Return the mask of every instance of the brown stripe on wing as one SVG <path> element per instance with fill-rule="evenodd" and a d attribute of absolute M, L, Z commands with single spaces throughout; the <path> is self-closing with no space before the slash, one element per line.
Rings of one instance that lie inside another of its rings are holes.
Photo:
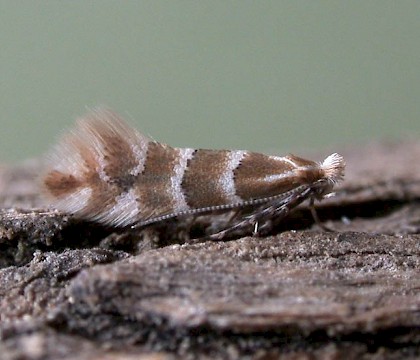
<path fill-rule="evenodd" d="M 194 156 L 188 162 L 187 168 L 183 177 L 182 186 L 186 199 L 187 203 L 191 208 L 195 209 L 226 204 L 232 196 L 232 194 L 227 194 L 222 181 L 221 181 L 228 170 L 231 161 L 229 156 L 232 151 L 222 150 L 208 150 L 200 149 L 195 151 Z"/>
<path fill-rule="evenodd" d="M 96 179 L 92 178 L 89 184 L 89 188 L 90 188 L 92 192 L 89 201 L 84 208 L 80 210 L 80 216 L 85 216 L 88 218 L 92 218 L 96 220 L 100 220 L 106 216 L 108 211 L 116 204 L 117 200 L 117 196 L 121 193 L 119 188 L 117 186 L 108 184 L 103 181 L 97 175 Z"/>
<path fill-rule="evenodd" d="M 98 163 L 97 170 L 102 180 L 112 185 L 119 187 L 121 193 L 130 189 L 133 185 L 135 178 L 133 171 L 138 165 L 138 160 L 133 151 L 133 146 L 143 142 L 145 148 L 142 157 L 146 156 L 147 144 L 149 140 L 145 137 L 139 134 L 122 121 L 120 117 L 109 110 L 102 110 L 93 112 L 86 117 L 80 125 L 83 128 L 89 133 L 92 140 L 92 144 L 96 144 L 93 148 Z"/>
<path fill-rule="evenodd" d="M 82 181 L 71 174 L 66 174 L 60 171 L 55 170 L 51 170 L 44 178 L 44 185 L 50 196 L 57 197 L 67 196 L 79 188 L 83 185 Z"/>
<path fill-rule="evenodd" d="M 277 195 L 290 190 L 303 183 L 299 175 L 292 172 L 300 165 L 300 158 L 294 157 L 281 157 L 269 156 L 257 153 L 248 153 L 234 172 L 235 177 L 236 191 L 237 195 L 246 200 L 270 197 Z M 304 167 L 310 164 L 305 160 Z M 318 164 L 311 162 L 312 166 Z M 273 176 L 270 181 L 269 176 Z M 283 178 L 281 174 L 285 175 Z"/>
<path fill-rule="evenodd" d="M 86 165 L 85 182 L 91 190 L 90 201 L 80 210 L 79 215 L 89 217 L 100 221 L 107 218 L 109 212 L 118 203 L 118 196 L 129 190 L 133 185 L 135 177 L 132 173 L 133 169 L 139 165 L 132 148 L 142 143 L 146 148 L 149 139 L 138 133 L 124 122 L 118 115 L 108 109 L 96 109 L 77 121 L 78 127 L 76 131 L 79 135 L 80 143 L 77 147 Z"/>
<path fill-rule="evenodd" d="M 148 147 L 147 158 L 143 172 L 138 176 L 134 185 L 134 191 L 138 196 L 141 207 L 140 220 L 146 220 L 154 217 L 158 217 L 173 212 L 175 204 L 175 196 L 172 192 L 172 184 L 171 179 L 174 173 L 174 169 L 179 160 L 179 150 L 166 145 L 155 142 L 151 142 Z"/>
<path fill-rule="evenodd" d="M 104 164 L 100 154 L 98 154 L 98 149 L 92 145 L 94 139 L 101 139 L 98 135 L 99 130 L 104 127 L 104 123 L 97 123 L 93 124 L 88 117 L 85 122 L 78 122 L 79 127 L 74 134 L 75 139 L 78 143 L 77 148 L 84 163 L 83 169 L 83 180 L 82 185 L 91 189 L 91 196 L 85 206 L 79 210 L 80 216 L 94 219 L 102 217 L 105 212 L 116 203 L 116 197 L 120 192 L 117 186 L 107 182 L 101 177 L 98 171 Z M 77 137 L 77 132 L 80 135 Z"/>
<path fill-rule="evenodd" d="M 51 169 L 44 175 L 43 182 L 44 189 L 47 195 L 53 199 L 68 196 L 73 192 L 86 185 L 95 170 L 97 163 L 91 151 L 77 131 L 68 134 L 63 138 L 61 143 L 56 147 L 55 152 L 50 155 L 49 161 L 51 164 Z M 64 166 L 59 162 L 65 162 Z M 69 160 L 72 156 L 74 158 Z"/>

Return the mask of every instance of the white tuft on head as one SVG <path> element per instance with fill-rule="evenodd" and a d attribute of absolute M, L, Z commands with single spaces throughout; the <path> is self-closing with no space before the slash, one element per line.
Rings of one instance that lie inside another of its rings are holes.
<path fill-rule="evenodd" d="M 344 158 L 340 155 L 336 153 L 333 153 L 324 160 L 320 165 L 321 168 L 324 172 L 325 176 L 328 180 L 330 182 L 334 184 L 344 179 L 345 163 Z"/>

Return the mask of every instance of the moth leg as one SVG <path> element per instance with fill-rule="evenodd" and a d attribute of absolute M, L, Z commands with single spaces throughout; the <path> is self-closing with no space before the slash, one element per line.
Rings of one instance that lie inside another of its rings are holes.
<path fill-rule="evenodd" d="M 227 236 L 236 234 L 243 229 L 247 229 L 243 232 L 245 233 L 249 233 L 249 229 L 253 224 L 253 222 L 249 219 L 245 219 L 230 227 L 222 230 L 216 233 L 211 234 L 204 237 L 207 240 L 213 240 L 217 241 L 222 240 Z"/>
<path fill-rule="evenodd" d="M 238 217 L 242 211 L 242 209 L 241 208 L 237 208 L 232 211 L 230 216 L 226 223 L 226 226 L 228 226 L 232 223 L 234 219 L 238 218 Z"/>
<path fill-rule="evenodd" d="M 276 220 L 280 220 L 286 216 L 289 212 L 288 203 L 283 203 L 282 205 L 269 203 L 259 207 L 251 213 L 235 224 L 216 233 L 208 235 L 204 238 L 211 240 L 221 240 L 226 237 L 232 235 L 241 231 L 245 234 L 250 233 L 254 236 L 259 236 L 263 233 L 269 231 L 267 224 L 267 221 L 276 216 Z"/>
<path fill-rule="evenodd" d="M 290 213 L 290 209 L 288 205 L 284 204 L 280 206 L 271 206 L 264 210 L 261 215 L 258 224 L 257 232 L 255 234 L 255 227 L 253 235 L 258 236 L 269 233 L 273 228 L 276 224 L 286 217 Z"/>
<path fill-rule="evenodd" d="M 227 236 L 234 235 L 241 231 L 244 233 L 253 233 L 252 230 L 255 229 L 255 224 L 258 223 L 257 229 L 258 231 L 258 235 L 264 232 L 267 232 L 267 220 L 275 219 L 276 221 L 280 221 L 289 214 L 290 210 L 294 208 L 308 198 L 314 190 L 310 186 L 299 189 L 301 191 L 291 192 L 289 196 L 281 199 L 277 199 L 259 206 L 250 214 L 249 214 L 240 221 L 235 224 L 216 233 L 205 236 L 205 239 L 212 240 L 221 240 Z M 264 223 L 261 227 L 259 223 Z"/>
<path fill-rule="evenodd" d="M 310 198 L 309 208 L 314 221 L 318 227 L 327 232 L 334 232 L 334 229 L 331 228 L 323 224 L 320 220 L 315 207 L 314 204 L 315 198 L 313 197 Z"/>
<path fill-rule="evenodd" d="M 257 220 L 254 225 L 254 227 L 253 231 L 252 236 L 257 236 L 259 235 L 258 231 L 259 223 Z"/>
<path fill-rule="evenodd" d="M 191 230 L 195 224 L 196 221 L 198 216 L 197 214 L 193 214 L 190 218 L 185 220 L 184 223 L 184 227 L 183 225 L 182 230 L 187 238 L 190 238 L 191 236 Z"/>
<path fill-rule="evenodd" d="M 233 235 L 241 231 L 245 233 L 253 232 L 251 230 L 259 220 L 258 214 L 261 213 L 261 209 L 267 207 L 267 203 L 263 206 L 264 207 L 260 206 L 250 214 L 244 217 L 239 219 L 236 223 L 221 230 L 215 233 L 205 236 L 205 239 L 212 240 L 221 240 L 229 235 Z M 228 224 L 230 223 L 240 215 L 242 209 L 238 209 L 233 217 L 229 220 Z"/>

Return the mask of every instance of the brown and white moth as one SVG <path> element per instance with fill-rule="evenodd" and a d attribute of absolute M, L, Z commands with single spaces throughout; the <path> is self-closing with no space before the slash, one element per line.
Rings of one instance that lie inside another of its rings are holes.
<path fill-rule="evenodd" d="M 238 209 L 238 213 L 226 227 L 212 237 L 220 239 L 231 231 L 239 229 L 259 231 L 259 226 L 274 218 L 282 219 L 295 207 L 305 200 L 319 200 L 332 191 L 335 184 L 343 178 L 345 166 L 342 156 L 333 153 L 320 163 L 308 160 L 292 155 L 281 157 L 240 150 L 212 150 L 185 148 L 175 148 L 152 140 L 129 126 L 114 112 L 101 108 L 92 111 L 78 120 L 76 128 L 62 138 L 50 156 L 46 172 L 42 179 L 44 189 L 54 207 L 83 219 L 99 222 L 108 226 L 139 228 L 168 219 Z M 248 208 L 245 214 L 239 210 Z"/>

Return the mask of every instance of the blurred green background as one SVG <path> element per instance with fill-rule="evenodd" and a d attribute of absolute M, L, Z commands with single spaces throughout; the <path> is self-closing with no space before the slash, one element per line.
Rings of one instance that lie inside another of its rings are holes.
<path fill-rule="evenodd" d="M 90 107 L 105 103 L 128 118 L 130 122 L 157 140 L 176 146 L 249 149 L 259 151 L 306 153 L 314 149 L 333 148 L 338 151 L 346 144 L 364 143 L 373 139 L 410 137 L 419 138 L 420 127 L 420 1 L 360 0 L 356 1 L 107 1 L 0 1 L 0 160 L 11 162 L 40 155 L 52 145 L 59 134 Z"/>

